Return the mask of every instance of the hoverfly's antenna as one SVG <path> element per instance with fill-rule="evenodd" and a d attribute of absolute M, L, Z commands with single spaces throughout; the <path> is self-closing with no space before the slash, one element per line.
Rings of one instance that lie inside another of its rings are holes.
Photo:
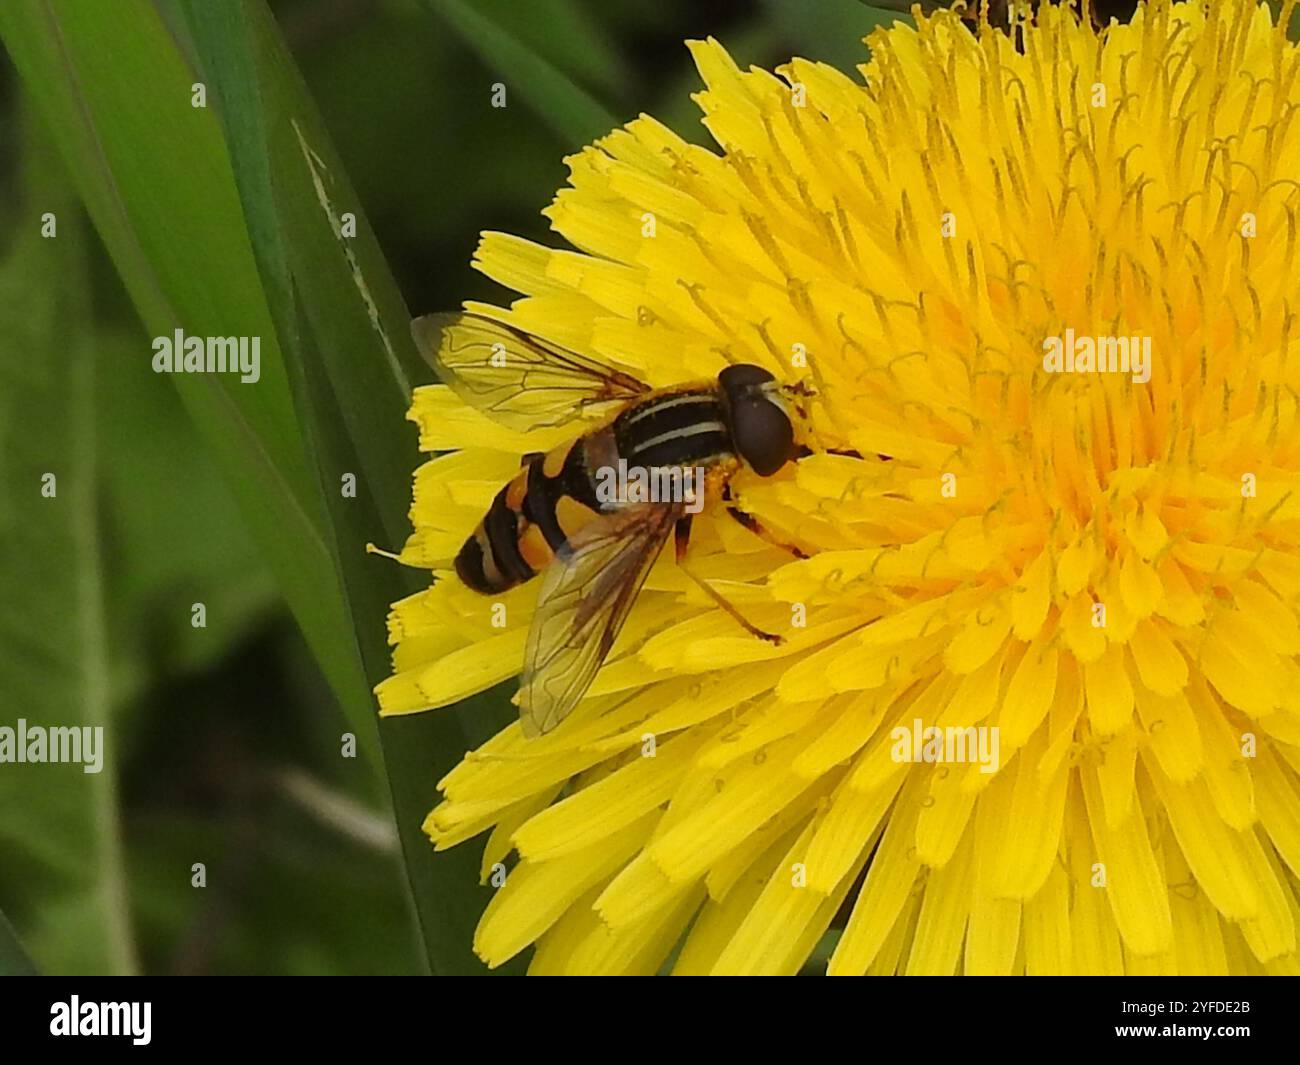
<path fill-rule="evenodd" d="M 791 419 L 795 426 L 796 436 L 796 448 L 795 459 L 805 458 L 820 451 L 830 451 L 821 441 L 821 434 L 816 431 L 810 401 L 819 395 L 818 391 L 804 379 L 801 378 L 793 382 L 779 385 L 779 393 L 786 402 L 788 411 L 794 415 Z"/>
<path fill-rule="evenodd" d="M 799 418 L 804 438 L 818 444 L 817 448 L 810 447 L 807 443 L 801 442 L 797 445 L 795 459 L 804 458 L 819 452 L 860 459 L 864 456 L 856 449 L 848 447 L 831 447 L 823 445 L 820 433 L 815 429 L 810 407 L 805 401 L 817 398 L 820 394 L 817 389 L 802 378 L 792 383 L 781 384 L 780 389 L 783 394 L 791 399 L 793 407 Z"/>

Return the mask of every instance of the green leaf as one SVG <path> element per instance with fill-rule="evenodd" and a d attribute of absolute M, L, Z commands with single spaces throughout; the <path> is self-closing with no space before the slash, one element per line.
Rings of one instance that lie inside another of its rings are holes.
<path fill-rule="evenodd" d="M 520 99 L 569 146 L 578 147 L 608 133 L 619 124 L 618 119 L 569 76 L 536 50 L 525 44 L 504 25 L 463 0 L 424 0 L 425 6 L 440 17 L 471 46 L 506 87 L 508 107 Z M 491 107 L 489 86 L 482 86 L 481 101 L 485 110 Z"/>
<path fill-rule="evenodd" d="M 820 0 L 815 5 L 794 0 L 765 0 L 765 6 L 772 25 L 782 33 L 797 55 L 810 60 L 827 62 L 850 74 L 858 64 L 865 64 L 871 56 L 862 40 L 880 25 L 888 26 L 896 22 L 910 23 L 910 9 L 914 0 L 874 0 L 870 6 L 858 0 Z"/>
<path fill-rule="evenodd" d="M 133 898 L 137 899 L 141 941 L 155 946 L 147 958 L 149 970 L 173 973 L 275 973 L 291 975 L 370 974 L 408 975 L 418 971 L 421 949 L 410 935 L 403 895 L 392 887 L 402 879 L 395 855 L 370 849 L 326 829 L 282 799 L 266 800 L 252 817 L 246 812 L 227 819 L 184 809 L 154 809 L 138 816 L 130 841 Z M 206 857 L 208 887 L 197 891 L 190 886 L 188 871 L 196 853 Z"/>
<path fill-rule="evenodd" d="M 113 548 L 105 576 L 108 600 L 113 617 L 113 686 L 115 705 L 132 702 L 160 678 L 173 682 L 212 668 L 276 615 L 281 601 L 272 577 L 250 539 L 232 495 L 214 467 L 206 447 L 165 375 L 102 373 L 97 383 L 103 538 Z M 118 329 L 99 322 L 96 328 L 97 357 L 106 366 L 128 365 L 146 345 L 142 331 Z M 189 624 L 191 605 L 200 599 L 221 624 L 199 629 Z"/>
<path fill-rule="evenodd" d="M 0 270 L 0 507 L 0 534 L 12 561 L 0 568 L 0 706 L 13 748 L 19 744 L 19 728 L 65 729 L 70 755 L 81 755 L 84 765 L 35 761 L 14 764 L 12 747 L 0 769 L 0 866 L 7 874 L 0 901 L 23 925 L 34 955 L 45 963 L 75 955 L 78 972 L 130 973 L 137 969 L 127 896 L 117 790 L 126 739 L 110 713 L 109 643 L 98 513 L 94 345 L 88 329 L 90 306 L 83 222 L 52 154 L 33 149 L 18 234 Z M 42 215 L 54 215 L 55 237 L 41 237 Z M 81 748 L 89 732 L 97 756 Z"/>
<path fill-rule="evenodd" d="M 918 0 L 863 0 L 853 0 L 868 9 L 881 14 L 892 13 L 910 14 L 911 8 Z M 919 0 L 920 5 L 924 12 L 930 12 L 942 6 L 942 0 Z"/>
<path fill-rule="evenodd" d="M 421 582 L 391 563 L 365 553 L 369 541 L 398 546 L 407 534 L 411 474 L 419 460 L 414 432 L 405 418 L 412 380 L 431 377 L 415 353 L 409 334 L 409 315 L 363 213 L 275 25 L 261 0 L 214 5 L 189 0 L 182 6 L 224 124 L 253 247 L 282 344 L 299 415 L 327 505 L 338 572 L 352 619 L 353 649 L 373 686 L 391 671 L 384 626 L 389 604 L 421 588 Z M 380 731 L 405 861 L 430 966 L 436 973 L 482 970 L 470 949 L 473 927 L 485 903 L 472 851 L 436 856 L 420 826 L 435 801 L 434 782 L 459 759 L 471 742 L 454 712 L 381 722 Z M 342 492 L 343 477 L 355 473 L 355 496 Z M 368 688 L 356 696 L 374 709 Z"/>
<path fill-rule="evenodd" d="M 0 912 L 0 975 L 36 975 L 37 971 L 17 934 L 4 915 Z"/>
<path fill-rule="evenodd" d="M 251 250 L 219 123 L 212 108 L 192 106 L 194 76 L 155 8 L 145 0 L 120 0 L 114 4 L 0 4 L 0 33 L 32 100 L 58 144 L 79 191 L 148 331 L 158 337 L 182 327 L 188 336 L 259 337 L 262 343 L 260 381 L 244 385 L 233 375 L 170 375 L 239 504 L 240 510 L 316 656 L 360 736 L 374 735 L 373 717 L 344 695 L 366 684 L 356 661 L 330 547 L 318 482 L 303 449 L 285 367 Z M 111 372 L 132 376 L 151 373 L 151 353 L 147 348 Z"/>

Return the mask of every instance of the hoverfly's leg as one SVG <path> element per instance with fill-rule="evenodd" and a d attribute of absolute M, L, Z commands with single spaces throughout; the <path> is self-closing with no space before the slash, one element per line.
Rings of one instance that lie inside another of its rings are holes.
<path fill-rule="evenodd" d="M 807 559 L 809 555 L 797 546 L 782 540 L 765 527 L 756 517 L 741 508 L 735 501 L 729 484 L 723 485 L 722 498 L 727 504 L 727 511 L 730 516 L 746 529 L 773 545 L 791 554 L 798 559 Z"/>
<path fill-rule="evenodd" d="M 789 553 L 799 560 L 808 559 L 809 555 L 798 546 L 782 540 L 776 536 L 762 524 L 752 515 L 733 504 L 726 508 L 731 517 L 748 530 L 767 542 Z"/>
<path fill-rule="evenodd" d="M 709 596 L 713 601 L 747 631 L 754 636 L 779 646 L 784 643 L 784 638 L 778 634 L 768 632 L 759 628 L 748 621 L 734 605 L 714 589 L 703 579 L 697 576 L 684 566 L 679 566 L 682 572 L 687 576 Z"/>
<path fill-rule="evenodd" d="M 690 533 L 693 516 L 689 514 L 677 520 L 674 530 L 676 560 L 679 566 L 684 562 L 689 544 Z"/>
<path fill-rule="evenodd" d="M 747 620 L 738 609 L 702 579 L 689 570 L 684 564 L 688 546 L 693 515 L 686 515 L 677 521 L 674 531 L 676 558 L 679 569 L 708 595 L 713 601 L 747 631 L 756 637 L 780 646 L 785 640 L 781 636 L 758 628 Z"/>

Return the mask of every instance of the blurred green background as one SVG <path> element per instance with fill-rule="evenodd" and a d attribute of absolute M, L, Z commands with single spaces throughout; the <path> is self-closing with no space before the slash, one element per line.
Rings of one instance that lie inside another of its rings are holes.
<path fill-rule="evenodd" d="M 194 64 L 238 64 L 238 25 L 262 0 L 162 0 L 153 7 L 130 0 L 5 0 L 0 26 L 0 330 L 0 723 L 104 724 L 109 731 L 106 772 L 86 776 L 75 766 L 0 766 L 0 907 L 25 948 L 24 958 L 0 918 L 0 971 L 178 973 L 355 973 L 476 972 L 468 937 L 485 896 L 475 883 L 480 843 L 471 842 L 412 875 L 424 936 L 415 921 L 379 749 L 363 696 L 343 707 L 327 666 L 345 667 L 302 634 L 278 563 L 214 443 L 226 431 L 174 380 L 150 371 L 149 286 L 122 268 L 138 235 L 140 256 L 162 260 L 177 216 L 167 217 L 167 176 L 213 145 L 168 133 L 151 139 L 148 114 L 90 112 L 114 157 L 113 178 L 96 184 L 69 150 L 76 113 L 118 62 L 131 65 L 125 99 L 145 99 L 170 69 L 157 56 L 168 48 Z M 450 309 L 466 298 L 511 298 L 468 267 L 480 230 L 498 228 L 555 244 L 539 212 L 566 178 L 562 158 L 614 122 L 650 112 L 699 144 L 708 142 L 689 94 L 699 86 L 682 40 L 716 34 L 739 61 L 771 67 L 796 54 L 848 67 L 867 58 L 860 39 L 886 16 L 852 0 L 281 0 L 270 7 L 410 312 Z M 401 753 L 406 783 L 392 785 L 408 836 L 434 802 L 437 775 L 510 713 L 500 693 L 460 708 L 461 732 L 433 732 L 420 723 L 386 723 L 390 773 Z M 158 41 L 134 58 L 96 36 L 94 8 L 161 19 Z M 385 507 L 400 517 L 415 456 L 414 429 L 396 416 Z M 214 242 L 181 249 L 203 292 L 231 273 Z M 88 218 L 78 198 L 118 183 L 130 225 L 105 237 L 108 198 Z M 362 555 L 340 528 L 340 555 L 386 597 L 392 564 Z M 317 425 L 345 424 L 369 394 L 333 381 L 332 409 Z M 382 598 L 360 603 L 351 584 L 361 643 L 383 638 Z M 277 318 L 283 344 L 330 346 L 320 319 L 296 334 L 291 314 Z M 311 315 L 313 295 L 295 272 L 296 304 L 265 283 L 272 314 L 294 306 Z M 159 269 L 157 286 L 183 312 L 184 281 Z M 254 240 L 263 279 L 273 276 L 275 239 Z M 237 180 L 256 179 L 260 155 L 233 153 Z M 39 476 L 60 469 L 59 502 L 39 498 Z M 401 546 L 392 524 L 360 530 L 387 548 Z M 239 114 L 239 79 L 226 82 L 226 117 Z M 40 214 L 57 212 L 58 240 L 40 238 Z M 490 84 L 507 84 L 509 107 L 489 108 Z M 341 757 L 341 735 L 358 732 L 358 757 Z M 191 627 L 193 603 L 205 603 L 207 627 Z M 190 886 L 196 862 L 206 865 L 206 888 Z M 218 210 L 200 193 L 192 211 Z"/>

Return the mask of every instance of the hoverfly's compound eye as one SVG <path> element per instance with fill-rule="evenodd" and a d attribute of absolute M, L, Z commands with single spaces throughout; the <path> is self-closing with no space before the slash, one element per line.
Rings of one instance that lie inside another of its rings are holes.
<path fill-rule="evenodd" d="M 748 364 L 738 364 L 727 367 L 719 375 L 719 385 L 729 415 L 730 427 L 736 452 L 759 476 L 771 476 L 794 456 L 794 428 L 775 387 L 776 377 L 760 367 Z"/>
<path fill-rule="evenodd" d="M 723 369 L 719 374 L 719 383 L 728 398 L 733 398 L 739 393 L 749 389 L 757 390 L 762 385 L 775 383 L 776 379 L 773 374 L 758 366 L 751 364 L 733 364 Z"/>

